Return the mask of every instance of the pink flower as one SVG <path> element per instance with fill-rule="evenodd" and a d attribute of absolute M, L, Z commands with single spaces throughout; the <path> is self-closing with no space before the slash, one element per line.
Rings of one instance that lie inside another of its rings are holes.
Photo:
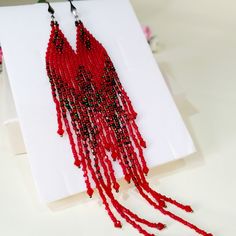
<path fill-rule="evenodd" d="M 152 32 L 149 26 L 143 26 L 143 31 L 148 42 L 150 42 L 152 38 Z"/>
<path fill-rule="evenodd" d="M 153 33 L 149 26 L 143 26 L 142 28 L 145 36 L 149 45 L 150 45 L 152 52 L 155 53 L 157 52 L 158 43 L 157 39 L 155 35 L 153 35 Z"/>
<path fill-rule="evenodd" d="M 0 48 L 0 64 L 2 64 L 3 55 L 1 45 Z"/>

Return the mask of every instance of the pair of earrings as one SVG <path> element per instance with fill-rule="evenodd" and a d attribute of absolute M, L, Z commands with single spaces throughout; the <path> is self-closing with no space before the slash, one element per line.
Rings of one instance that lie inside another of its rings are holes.
<path fill-rule="evenodd" d="M 153 190 L 149 185 L 145 177 L 148 173 L 148 169 L 143 152 L 143 148 L 146 148 L 146 144 L 141 135 L 135 120 L 137 116 L 129 97 L 124 89 L 114 66 L 106 50 L 85 27 L 79 19 L 76 7 L 70 1 L 71 11 L 75 17 L 76 39 L 76 50 L 74 50 L 61 30 L 58 23 L 55 18 L 52 6 L 48 3 L 48 10 L 51 15 L 51 32 L 46 54 L 46 67 L 47 73 L 51 87 L 52 96 L 56 107 L 58 126 L 58 134 L 62 136 L 66 130 L 74 159 L 74 165 L 82 169 L 88 195 L 92 197 L 93 193 L 92 182 L 94 183 L 102 200 L 106 210 L 115 227 L 121 228 L 122 224 L 113 211 L 115 210 L 118 215 L 129 223 L 142 234 L 146 236 L 155 236 L 142 227 L 144 226 L 161 230 L 166 226 L 162 223 L 154 223 L 140 217 L 124 206 L 120 204 L 116 198 L 114 192 L 119 192 L 119 185 L 116 178 L 113 166 L 113 162 L 117 161 L 121 167 L 124 175 L 125 180 L 129 183 L 133 182 L 140 195 L 152 206 L 165 215 L 191 228 L 201 235 L 207 236 L 212 236 L 212 234 L 206 232 L 167 210 L 167 203 L 172 204 L 181 209 L 187 212 L 192 212 L 191 207 L 180 203 L 172 199 Z"/>

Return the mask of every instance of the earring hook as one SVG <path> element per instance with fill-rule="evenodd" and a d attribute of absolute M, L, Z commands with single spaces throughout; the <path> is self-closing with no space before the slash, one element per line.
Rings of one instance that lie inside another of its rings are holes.
<path fill-rule="evenodd" d="M 52 22 L 53 21 L 55 21 L 55 17 L 54 14 L 55 12 L 53 8 L 48 1 L 46 1 L 44 2 L 48 4 L 48 11 L 51 15 Z"/>
<path fill-rule="evenodd" d="M 78 16 L 79 18 L 77 8 L 73 5 L 72 0 L 68 0 L 70 3 L 71 8 L 71 12 L 72 12 L 76 20 L 77 22 L 78 20 Z"/>

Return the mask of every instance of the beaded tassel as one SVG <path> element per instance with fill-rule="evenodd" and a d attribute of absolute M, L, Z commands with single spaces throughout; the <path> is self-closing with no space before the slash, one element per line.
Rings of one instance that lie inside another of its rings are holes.
<path fill-rule="evenodd" d="M 119 203 L 115 198 L 113 191 L 119 192 L 119 185 L 116 178 L 113 166 L 113 161 L 118 161 L 122 169 L 125 179 L 129 184 L 132 180 L 140 194 L 149 204 L 162 213 L 191 228 L 201 235 L 213 236 L 167 210 L 167 202 L 187 212 L 193 212 L 190 206 L 182 204 L 151 189 L 145 177 L 149 171 L 143 154 L 143 149 L 147 146 L 140 133 L 135 121 L 137 114 L 134 110 L 132 104 L 119 79 L 111 59 L 102 45 L 90 34 L 81 21 L 76 21 L 77 36 L 76 49 L 74 51 L 61 31 L 57 22 L 52 20 L 51 25 L 51 33 L 46 54 L 46 67 L 51 87 L 53 99 L 56 106 L 58 125 L 58 134 L 62 136 L 65 129 L 69 139 L 74 159 L 74 163 L 77 167 L 82 168 L 88 195 L 92 198 L 93 192 L 91 185 L 92 181 L 97 189 L 109 216 L 113 222 L 115 227 L 122 227 L 121 223 L 112 211 L 114 210 L 124 219 L 145 236 L 150 236 L 154 235 L 145 230 L 142 225 L 161 230 L 166 226 L 161 222 L 154 223 L 140 217 Z"/>

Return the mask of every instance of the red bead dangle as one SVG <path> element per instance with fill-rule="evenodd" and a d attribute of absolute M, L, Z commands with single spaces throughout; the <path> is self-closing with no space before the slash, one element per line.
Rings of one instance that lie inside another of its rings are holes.
<path fill-rule="evenodd" d="M 71 2 L 71 9 L 75 16 L 76 38 L 76 50 L 73 50 L 71 46 L 60 29 L 59 25 L 54 17 L 54 11 L 48 2 L 49 10 L 52 16 L 51 27 L 51 32 L 46 54 L 46 68 L 52 92 L 53 100 L 56 106 L 58 125 L 58 134 L 62 136 L 65 130 L 69 138 L 71 148 L 74 158 L 74 165 L 82 169 L 88 194 L 91 198 L 93 194 L 92 182 L 94 183 L 102 200 L 106 210 L 115 227 L 122 228 L 121 222 L 113 212 L 115 210 L 117 214 L 141 233 L 146 236 L 153 236 L 143 226 L 154 228 L 161 230 L 166 226 L 162 223 L 158 222 L 154 223 L 140 217 L 124 206 L 120 204 L 114 195 L 114 191 L 118 192 L 120 187 L 115 175 L 113 166 L 113 162 L 118 162 L 122 169 L 125 180 L 129 183 L 133 182 L 142 198 L 146 200 L 149 204 L 162 213 L 194 230 L 201 235 L 208 236 L 212 235 L 174 214 L 167 209 L 167 203 L 172 204 L 181 209 L 187 212 L 192 212 L 192 208 L 157 192 L 150 187 L 145 177 L 148 173 L 148 169 L 143 152 L 143 148 L 146 148 L 146 144 L 141 135 L 135 121 L 137 114 L 134 109 L 131 102 L 120 81 L 115 68 L 106 50 L 85 27 L 78 17 L 76 9 Z"/>

